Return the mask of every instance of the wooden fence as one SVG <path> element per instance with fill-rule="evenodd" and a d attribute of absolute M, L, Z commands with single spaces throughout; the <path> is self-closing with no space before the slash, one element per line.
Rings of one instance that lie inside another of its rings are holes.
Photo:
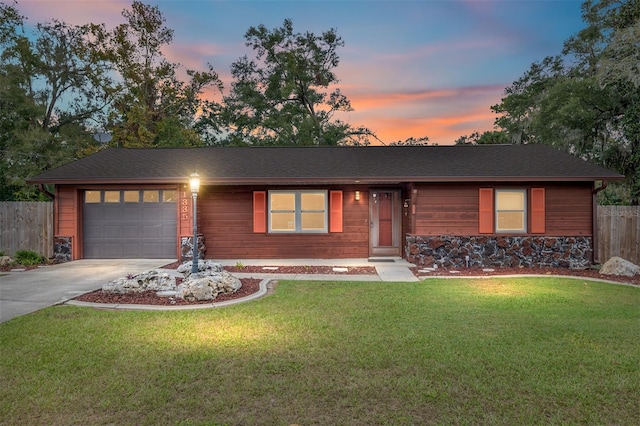
<path fill-rule="evenodd" d="M 0 250 L 11 257 L 19 250 L 31 250 L 48 258 L 53 255 L 53 202 L 0 202 Z"/>
<path fill-rule="evenodd" d="M 0 202 L 0 251 L 13 256 L 17 250 L 26 249 L 34 251 L 48 258 L 53 255 L 53 202 Z M 600 262 L 604 262 L 612 256 L 619 256 L 640 266 L 640 206 L 598 206 L 598 251 Z"/>
<path fill-rule="evenodd" d="M 640 266 L 640 206 L 598 206 L 597 212 L 598 216 L 598 250 L 600 262 L 603 263 L 612 256 L 616 256 L 621 257 Z"/>

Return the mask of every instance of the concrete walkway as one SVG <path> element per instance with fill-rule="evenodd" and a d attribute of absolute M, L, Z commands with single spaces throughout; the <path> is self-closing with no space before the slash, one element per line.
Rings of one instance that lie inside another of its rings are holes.
<path fill-rule="evenodd" d="M 101 288 L 103 283 L 130 274 L 135 274 L 159 267 L 175 261 L 171 259 L 166 260 L 158 259 L 115 259 L 111 260 L 81 260 L 19 272 L 13 272 L 0 276 L 0 323 L 50 306 L 62 303 L 79 295 Z"/>
<path fill-rule="evenodd" d="M 397 258 L 382 258 L 378 262 L 374 259 L 359 258 L 351 259 L 254 259 L 228 260 L 214 260 L 224 266 L 234 266 L 238 264 L 249 266 L 275 267 L 282 266 L 323 266 L 346 267 L 375 267 L 377 275 L 319 274 L 284 274 L 273 272 L 267 274 L 251 273 L 233 273 L 240 278 L 260 278 L 269 277 L 273 279 L 308 280 L 358 281 L 379 281 L 398 282 L 419 281 L 409 268 L 416 266 L 399 257 Z"/>

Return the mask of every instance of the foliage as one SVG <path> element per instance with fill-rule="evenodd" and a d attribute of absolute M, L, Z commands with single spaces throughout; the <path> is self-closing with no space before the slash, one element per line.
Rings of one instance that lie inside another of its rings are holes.
<path fill-rule="evenodd" d="M 407 139 L 403 141 L 399 140 L 395 142 L 392 142 L 387 145 L 392 146 L 425 146 L 429 145 L 429 138 L 425 136 L 425 137 L 416 138 L 412 137 L 408 138 Z"/>
<path fill-rule="evenodd" d="M 164 25 L 165 20 L 159 8 L 134 1 L 130 10 L 126 9 L 121 13 L 126 21 L 110 31 L 94 26 L 92 46 L 97 56 L 108 62 L 120 78 L 112 87 L 106 88 L 106 92 L 114 99 L 107 126 L 113 133 L 112 145 L 126 147 L 200 146 L 219 130 L 214 116 L 218 108 L 214 102 L 205 100 L 202 96 L 204 89 L 212 87 L 222 91 L 222 82 L 209 64 L 206 71 L 185 70 L 189 81 L 182 81 L 178 76 L 179 64 L 169 62 L 162 54 L 162 49 L 173 41 L 173 31 Z"/>
<path fill-rule="evenodd" d="M 43 256 L 33 251 L 29 250 L 18 250 L 15 254 L 14 259 L 15 263 L 21 265 L 30 266 L 42 264 L 45 260 Z"/>
<path fill-rule="evenodd" d="M 500 115 L 496 120 L 496 126 L 508 134 L 512 143 L 544 143 L 617 171 L 627 177 L 622 189 L 616 185 L 610 185 L 614 192 L 622 196 L 626 203 L 637 205 L 640 199 L 640 94 L 638 71 L 640 20 L 640 0 L 619 1 L 615 0 L 587 1 L 582 6 L 586 27 L 566 41 L 561 55 L 546 58 L 532 65 L 526 73 L 505 90 L 505 97 L 491 109 Z"/>
<path fill-rule="evenodd" d="M 280 281 L 273 295 L 256 301 L 219 309 L 151 312 L 100 310 L 59 305 L 0 324 L 0 378 L 0 416 L 6 424 L 347 424 L 537 424 L 541 422 L 552 424 L 639 424 L 640 416 L 637 403 L 640 356 L 637 338 L 639 288 L 567 278 L 496 278 L 488 279 L 434 279 L 413 283 Z"/>
<path fill-rule="evenodd" d="M 352 110 L 350 102 L 338 87 L 328 92 L 338 81 L 334 71 L 340 61 L 336 50 L 345 44 L 333 28 L 319 36 L 310 32 L 294 33 L 292 21 L 287 19 L 280 28 L 269 30 L 263 25 L 252 27 L 245 33 L 246 45 L 256 52 L 255 60 L 245 56 L 233 63 L 231 69 L 234 80 L 231 86 L 231 91 L 224 99 L 223 118 L 230 131 L 227 143 L 238 145 L 367 145 L 375 136 L 369 129 L 362 127 L 355 128 L 334 117 L 336 112 L 347 112 Z"/>
<path fill-rule="evenodd" d="M 508 134 L 504 131 L 486 131 L 481 134 L 478 132 L 474 132 L 470 135 L 462 136 L 455 141 L 455 145 L 462 145 L 469 144 L 473 145 L 488 144 L 506 144 L 510 143 Z"/>
<path fill-rule="evenodd" d="M 36 173 L 62 164 L 85 155 L 96 148 L 88 130 L 89 120 L 101 114 L 106 104 L 101 95 L 100 88 L 108 79 L 107 72 L 102 63 L 94 59 L 84 40 L 90 30 L 89 26 L 74 27 L 58 21 L 36 25 L 34 33 L 30 37 L 23 32 L 24 18 L 12 7 L 0 3 L 0 42 L 3 49 L 0 55 L 0 177 L 1 188 L 0 199 L 15 199 L 20 200 L 41 199 L 36 189 L 25 184 L 26 178 Z"/>

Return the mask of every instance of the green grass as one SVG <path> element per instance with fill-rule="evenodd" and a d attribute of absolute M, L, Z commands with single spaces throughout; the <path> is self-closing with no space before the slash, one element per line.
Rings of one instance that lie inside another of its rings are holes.
<path fill-rule="evenodd" d="M 337 424 L 360 425 L 383 424 L 640 424 L 640 288 L 564 278 L 478 279 L 429 280 L 421 283 L 281 282 L 273 295 L 253 302 L 215 310 L 160 312 L 111 311 L 67 306 L 54 307 L 0 324 L 0 424 L 75 424 L 284 425 Z"/>

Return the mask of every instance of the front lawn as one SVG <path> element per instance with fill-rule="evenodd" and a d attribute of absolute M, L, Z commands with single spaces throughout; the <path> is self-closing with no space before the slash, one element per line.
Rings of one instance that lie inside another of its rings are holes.
<path fill-rule="evenodd" d="M 38 424 L 171 424 L 288 425 L 331 424 L 360 425 L 383 424 L 640 424 L 640 288 L 564 278 L 505 278 L 497 279 L 436 279 L 415 283 L 329 282 L 280 281 L 273 296 L 223 309 L 163 312 L 112 311 L 66 306 L 54 307 L 0 324 L 0 424 Z"/>

